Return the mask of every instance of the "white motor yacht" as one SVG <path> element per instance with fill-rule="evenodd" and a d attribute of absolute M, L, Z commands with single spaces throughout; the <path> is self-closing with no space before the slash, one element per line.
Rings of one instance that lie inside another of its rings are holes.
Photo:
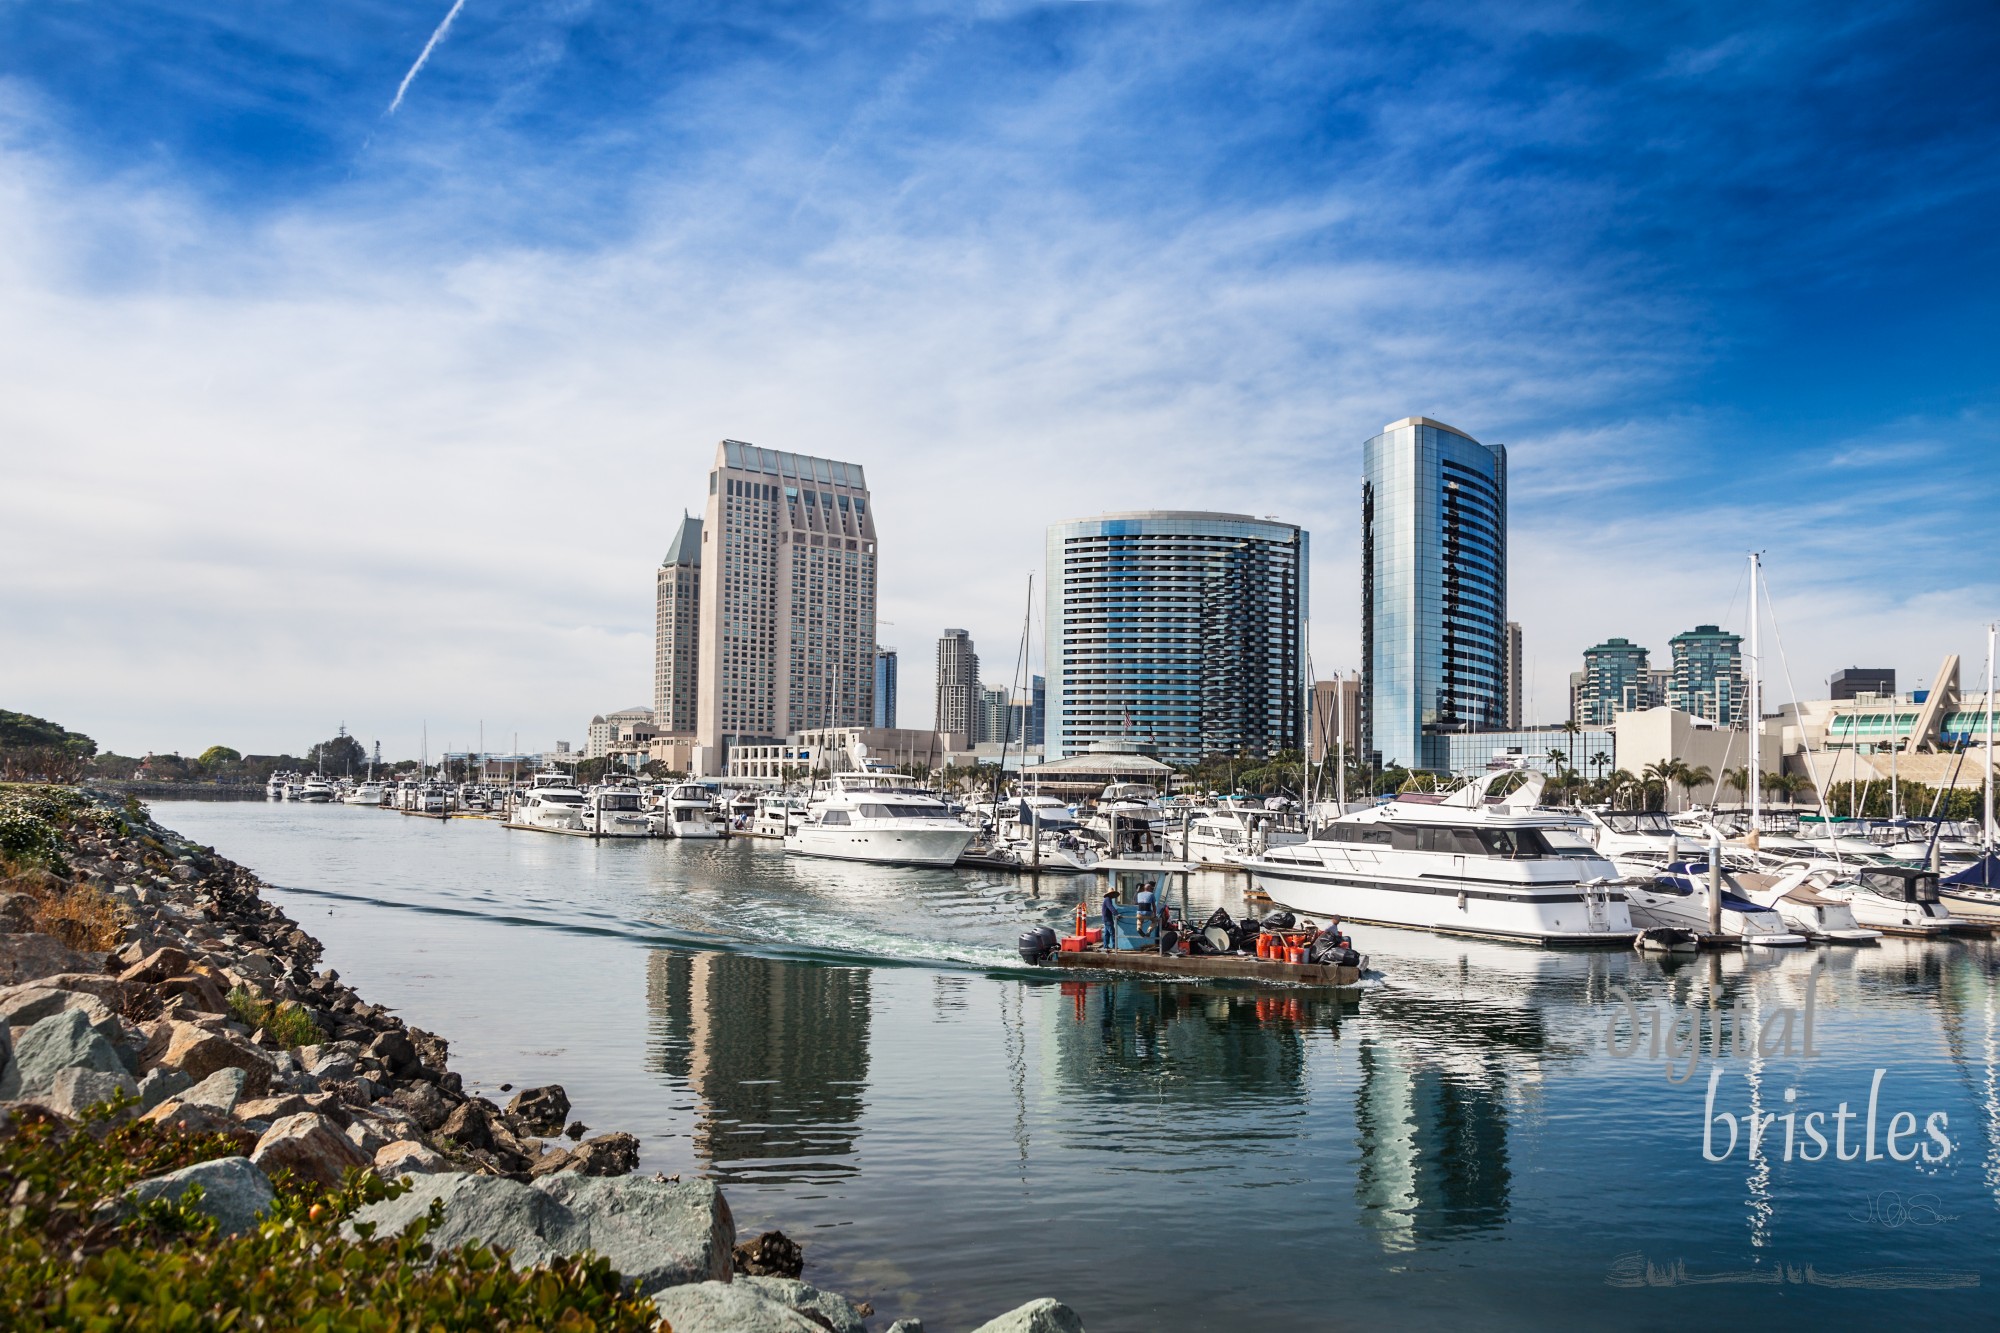
<path fill-rule="evenodd" d="M 1586 808 L 1579 811 L 1585 820 L 1581 830 L 1594 847 L 1627 876 L 1652 877 L 1677 861 L 1704 856 L 1702 838 L 1673 824 L 1663 811 L 1599 811 Z"/>
<path fill-rule="evenodd" d="M 1383 805 L 1342 817 L 1305 842 L 1269 850 L 1243 862 L 1259 890 L 1301 915 L 1498 937 L 1548 944 L 1630 944 L 1637 934 L 1615 866 L 1569 829 L 1571 815 L 1535 808 L 1546 778 L 1523 767 L 1482 773 L 1448 794 L 1406 793 Z"/>
<path fill-rule="evenodd" d="M 627 837 L 642 838 L 651 835 L 642 792 L 632 787 L 599 786 L 590 791 L 585 809 L 585 824 L 588 831 L 599 837 Z"/>
<path fill-rule="evenodd" d="M 729 832 L 726 817 L 717 807 L 714 794 L 701 783 L 680 783 L 671 788 L 663 800 L 665 837 L 681 839 L 718 839 L 727 837 Z"/>
<path fill-rule="evenodd" d="M 1156 832 L 1164 832 L 1167 825 L 1167 816 L 1156 789 L 1147 783 L 1112 783 L 1101 793 L 1091 814 L 1084 822 L 1084 826 L 1110 842 L 1115 823 L 1141 820 Z"/>
<path fill-rule="evenodd" d="M 333 801 L 335 793 L 332 784 L 322 776 L 313 775 L 305 778 L 297 798 L 302 802 L 313 803 L 329 803 Z"/>
<path fill-rule="evenodd" d="M 384 803 L 385 789 L 384 784 L 366 779 L 345 796 L 344 803 L 349 805 L 379 807 Z"/>
<path fill-rule="evenodd" d="M 1646 929 L 1665 928 L 1706 932 L 1710 926 L 1709 893 L 1706 864 L 1689 861 L 1675 861 L 1650 878 L 1634 877 L 1627 881 L 1625 889 L 1632 924 Z M 1807 935 L 1791 930 L 1777 909 L 1751 901 L 1731 871 L 1721 869 L 1721 932 L 1739 937 L 1744 944 L 1765 947 L 1793 947 L 1808 944 Z"/>
<path fill-rule="evenodd" d="M 538 781 L 520 796 L 509 822 L 510 826 L 541 831 L 583 833 L 590 831 L 586 823 L 588 799 L 584 792 L 573 786 L 541 783 L 537 774 Z"/>
<path fill-rule="evenodd" d="M 812 802 L 804 818 L 785 836 L 787 853 L 890 864 L 949 866 L 955 864 L 974 836 L 974 830 L 955 817 L 948 806 L 934 795 L 918 789 L 914 780 L 905 775 L 870 772 L 838 774 L 830 780 L 827 792 Z"/>

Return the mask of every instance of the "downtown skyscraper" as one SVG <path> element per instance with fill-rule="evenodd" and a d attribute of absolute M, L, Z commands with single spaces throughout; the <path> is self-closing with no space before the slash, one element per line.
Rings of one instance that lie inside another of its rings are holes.
<path fill-rule="evenodd" d="M 1387 766 L 1449 770 L 1449 735 L 1501 729 L 1509 716 L 1507 673 L 1507 456 L 1504 447 L 1484 445 L 1458 430 L 1429 418 L 1411 417 L 1391 423 L 1364 444 L 1362 506 L 1363 691 L 1361 756 Z"/>
<path fill-rule="evenodd" d="M 858 465 L 767 449 L 727 439 L 718 446 L 701 533 L 698 743 L 721 763 L 720 751 L 741 740 L 780 739 L 795 731 L 832 726 L 869 726 L 874 715 L 877 556 L 874 523 L 863 470 Z"/>
<path fill-rule="evenodd" d="M 656 641 L 653 719 L 659 730 L 678 736 L 692 736 L 697 727 L 699 646 L 699 592 L 702 520 L 683 515 L 656 575 Z"/>

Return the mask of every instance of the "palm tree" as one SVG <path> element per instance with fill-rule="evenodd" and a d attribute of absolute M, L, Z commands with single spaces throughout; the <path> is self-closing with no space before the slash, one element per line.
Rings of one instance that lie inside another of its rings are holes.
<path fill-rule="evenodd" d="M 1679 764 L 1678 779 L 1682 786 L 1684 806 L 1691 797 L 1693 789 L 1701 785 L 1714 781 L 1711 771 L 1705 766 L 1690 768 L 1684 764 Z"/>
<path fill-rule="evenodd" d="M 1555 771 L 1555 775 L 1559 779 L 1567 766 L 1567 756 L 1565 750 L 1560 747 L 1552 747 L 1544 758 Z"/>
<path fill-rule="evenodd" d="M 1591 756 L 1588 762 L 1596 770 L 1599 777 L 1603 775 L 1603 770 L 1613 762 L 1612 757 L 1609 753 L 1600 750 Z"/>
<path fill-rule="evenodd" d="M 1575 738 L 1579 736 L 1582 730 L 1581 724 L 1572 718 L 1561 724 L 1561 728 L 1566 734 L 1571 752 L 1568 765 L 1571 770 L 1575 770 L 1574 749 Z"/>

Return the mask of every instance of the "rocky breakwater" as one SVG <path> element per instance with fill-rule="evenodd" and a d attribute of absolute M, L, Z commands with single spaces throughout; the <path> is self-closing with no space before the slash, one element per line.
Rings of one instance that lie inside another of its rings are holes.
<path fill-rule="evenodd" d="M 442 1221 L 428 1237 L 440 1249 L 475 1241 L 507 1248 L 519 1266 L 586 1251 L 601 1255 L 681 1333 L 709 1330 L 865 1330 L 870 1308 L 800 1281 L 800 1250 L 775 1232 L 739 1246 L 727 1202 L 711 1182 L 635 1176 L 639 1143 L 628 1133 L 587 1134 L 560 1086 L 524 1089 L 504 1107 L 468 1092 L 448 1066 L 448 1042 L 363 999 L 322 964 L 322 946 L 262 895 L 252 872 L 157 825 L 138 803 L 70 789 L 0 789 L 0 1104 L 0 1135 L 21 1114 L 75 1119 L 108 1102 L 115 1114 L 232 1139 L 239 1153 L 139 1183 L 136 1202 L 201 1188 L 198 1205 L 229 1235 L 253 1229 L 274 1198 L 273 1176 L 335 1188 L 354 1170 L 415 1182 L 410 1192 L 363 1207 L 346 1225 L 358 1237 L 395 1235 L 437 1205 Z M 1068 1308 L 1044 1299 L 985 1324 L 983 1333 L 1069 1333 L 1082 1325 Z M 901 1320 L 891 1330 L 916 1333 L 918 1321 Z"/>

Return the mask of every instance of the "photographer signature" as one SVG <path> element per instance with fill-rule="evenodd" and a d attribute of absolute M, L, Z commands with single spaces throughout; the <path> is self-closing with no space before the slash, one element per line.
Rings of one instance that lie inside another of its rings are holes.
<path fill-rule="evenodd" d="M 1945 1214 L 1939 1211 L 1940 1200 L 1933 1194 L 1915 1194 L 1906 1199 L 1897 1191 L 1886 1191 L 1868 1198 L 1866 1212 L 1848 1215 L 1854 1220 L 1888 1229 L 1897 1229 L 1907 1226 L 1922 1227 L 1933 1226 L 1957 1220 L 1957 1215 Z"/>

